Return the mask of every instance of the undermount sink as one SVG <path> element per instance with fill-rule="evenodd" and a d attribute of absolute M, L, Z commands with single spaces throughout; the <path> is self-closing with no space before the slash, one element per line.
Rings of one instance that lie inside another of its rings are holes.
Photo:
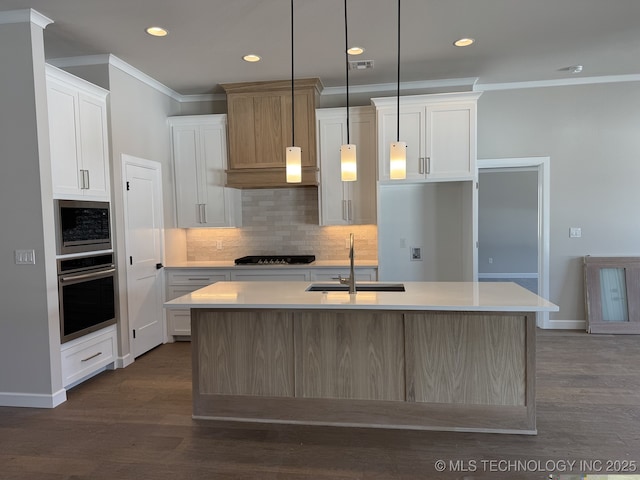
<path fill-rule="evenodd" d="M 356 291 L 369 292 L 405 292 L 404 284 L 398 283 L 370 283 L 360 284 L 356 283 Z M 312 292 L 349 292 L 349 286 L 345 284 L 325 283 L 323 284 L 311 284 L 305 291 Z"/>

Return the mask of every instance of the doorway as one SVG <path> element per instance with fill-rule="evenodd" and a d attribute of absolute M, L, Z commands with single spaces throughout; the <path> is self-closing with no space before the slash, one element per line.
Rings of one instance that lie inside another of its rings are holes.
<path fill-rule="evenodd" d="M 161 167 L 159 163 L 122 154 L 124 182 L 125 243 L 126 247 L 128 313 L 132 351 L 135 358 L 164 342 L 166 329 L 162 305 L 163 278 L 162 273 L 163 245 L 163 217 L 161 173 Z"/>
<path fill-rule="evenodd" d="M 478 262 L 478 281 L 514 281 L 548 299 L 549 291 L 549 182 L 550 157 L 524 157 L 513 158 L 478 160 L 479 178 L 478 226 L 479 235 Z M 549 315 L 546 311 L 538 315 L 537 326 L 541 328 L 550 328 Z M 482 202 L 483 177 L 487 186 L 491 190 L 487 202 Z M 498 201 L 502 208 L 496 207 Z"/>

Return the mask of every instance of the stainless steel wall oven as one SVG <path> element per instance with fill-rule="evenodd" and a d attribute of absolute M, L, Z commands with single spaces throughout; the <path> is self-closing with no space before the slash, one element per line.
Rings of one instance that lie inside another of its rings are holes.
<path fill-rule="evenodd" d="M 61 344 L 116 323 L 115 302 L 115 275 L 116 271 L 112 252 L 107 254 L 93 255 L 63 259 L 58 259 L 58 280 L 60 311 L 60 324 Z"/>

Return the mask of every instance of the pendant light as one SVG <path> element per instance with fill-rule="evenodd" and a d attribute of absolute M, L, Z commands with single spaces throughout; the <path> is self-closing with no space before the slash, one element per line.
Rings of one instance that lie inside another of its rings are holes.
<path fill-rule="evenodd" d="M 390 144 L 390 179 L 406 179 L 406 142 L 400 142 L 399 138 L 400 122 L 400 4 L 400 0 L 398 0 L 398 6 L 397 47 L 397 129 L 396 142 Z"/>
<path fill-rule="evenodd" d="M 345 50 L 346 94 L 346 102 L 347 116 L 346 121 L 347 143 L 342 145 L 340 149 L 341 167 L 341 181 L 357 181 L 357 166 L 356 145 L 350 143 L 350 126 L 349 85 L 348 39 L 347 6 L 347 0 L 344 0 L 345 44 Z"/>
<path fill-rule="evenodd" d="M 291 112 L 292 146 L 286 148 L 286 154 L 285 158 L 286 168 L 286 183 L 302 183 L 301 160 L 301 148 L 295 146 L 295 119 L 294 96 L 294 21 L 293 0 L 291 0 Z"/>

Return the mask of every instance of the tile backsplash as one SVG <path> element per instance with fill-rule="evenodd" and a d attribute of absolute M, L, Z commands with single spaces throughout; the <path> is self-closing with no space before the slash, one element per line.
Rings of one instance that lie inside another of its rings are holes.
<path fill-rule="evenodd" d="M 294 188 L 258 189 L 242 190 L 243 228 L 220 229 L 216 228 L 190 229 L 186 230 L 187 254 L 187 261 L 225 261 L 248 255 L 309 254 L 314 254 L 317 260 L 348 260 L 348 250 L 345 243 L 351 233 L 355 233 L 356 260 L 377 260 L 377 227 L 373 225 L 341 226 L 322 227 L 318 225 L 318 204 L 317 189 L 313 187 L 298 187 Z"/>

